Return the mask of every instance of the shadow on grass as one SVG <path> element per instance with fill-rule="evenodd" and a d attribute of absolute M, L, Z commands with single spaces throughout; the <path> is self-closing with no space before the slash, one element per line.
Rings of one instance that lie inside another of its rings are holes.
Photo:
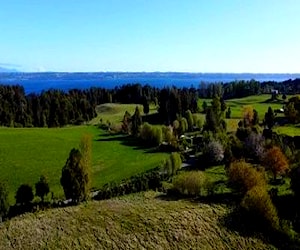
<path fill-rule="evenodd" d="M 220 225 L 227 228 L 229 230 L 234 232 L 238 232 L 241 236 L 245 237 L 249 237 L 256 238 L 261 240 L 267 244 L 270 244 L 274 246 L 278 249 L 286 250 L 291 249 L 295 250 L 300 248 L 299 239 L 293 239 L 289 237 L 287 233 L 281 230 L 277 230 L 267 226 L 260 221 L 256 216 L 252 216 L 241 210 L 239 206 L 234 206 L 229 214 L 223 217 L 219 220 Z"/>
<path fill-rule="evenodd" d="M 264 101 L 263 101 L 259 103 L 263 103 L 278 104 L 285 104 L 286 102 L 286 101 L 279 99 L 270 99 L 272 98 L 268 99 Z"/>
<path fill-rule="evenodd" d="M 131 147 L 135 150 L 144 150 L 144 153 L 153 153 L 160 152 L 158 148 L 159 147 L 154 147 L 146 145 L 141 144 L 141 142 L 135 138 L 131 136 L 122 134 L 121 133 L 115 134 L 111 134 L 107 133 L 100 136 L 102 137 L 98 139 L 95 141 L 102 142 L 111 142 L 116 141 L 121 143 L 119 144 L 126 146 Z"/>

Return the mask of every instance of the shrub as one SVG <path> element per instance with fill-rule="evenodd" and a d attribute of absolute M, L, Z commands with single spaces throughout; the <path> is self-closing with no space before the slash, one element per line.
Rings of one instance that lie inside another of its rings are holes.
<path fill-rule="evenodd" d="M 29 203 L 33 200 L 34 196 L 33 193 L 32 188 L 31 186 L 26 184 L 22 184 L 18 189 L 16 193 L 15 199 L 16 197 L 16 203 L 24 205 Z"/>
<path fill-rule="evenodd" d="M 141 126 L 140 137 L 147 145 L 155 146 L 159 146 L 161 144 L 163 137 L 162 133 L 162 129 L 161 127 L 153 126 L 148 123 L 145 123 Z"/>
<path fill-rule="evenodd" d="M 163 140 L 168 143 L 171 144 L 175 139 L 174 137 L 172 128 L 169 126 L 163 126 L 162 128 Z"/>
<path fill-rule="evenodd" d="M 266 181 L 264 175 L 264 173 L 262 172 L 257 171 L 251 164 L 247 163 L 243 160 L 239 161 L 236 161 L 231 163 L 229 167 L 228 172 L 229 181 L 232 187 L 244 194 L 252 188 L 256 186 L 266 186 Z"/>
<path fill-rule="evenodd" d="M 266 225 L 269 226 L 274 229 L 279 229 L 279 220 L 276 208 L 272 202 L 270 197 L 265 187 L 257 185 L 248 191 L 243 199 L 241 203 L 242 208 L 243 208 L 252 215 L 251 218 L 251 222 L 258 225 L 258 226 L 262 225 Z"/>
<path fill-rule="evenodd" d="M 201 195 L 203 192 L 207 187 L 208 180 L 204 172 L 200 171 L 190 171 L 181 174 L 177 176 L 176 177 L 173 182 L 173 188 L 180 193 L 185 195 L 196 196 Z"/>
<path fill-rule="evenodd" d="M 206 145 L 204 149 L 204 153 L 208 159 L 208 161 L 212 163 L 216 163 L 216 164 L 221 162 L 224 158 L 224 149 L 222 145 L 219 141 L 213 140 Z"/>
<path fill-rule="evenodd" d="M 172 175 L 176 174 L 176 173 L 181 167 L 182 161 L 179 153 L 175 152 L 172 152 L 170 158 L 172 171 Z"/>

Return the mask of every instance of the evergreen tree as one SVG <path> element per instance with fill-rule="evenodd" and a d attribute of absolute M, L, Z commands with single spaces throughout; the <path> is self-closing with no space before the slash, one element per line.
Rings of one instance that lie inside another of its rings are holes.
<path fill-rule="evenodd" d="M 135 110 L 135 112 L 131 119 L 132 123 L 131 130 L 132 135 L 134 136 L 138 136 L 140 129 L 141 124 L 142 126 L 142 118 L 140 114 L 140 112 L 138 106 L 137 106 Z"/>
<path fill-rule="evenodd" d="M 81 152 L 77 149 L 73 148 L 70 152 L 69 157 L 65 165 L 62 170 L 62 175 L 60 181 L 63 187 L 66 199 L 72 199 L 72 201 L 76 203 L 87 199 L 88 193 L 89 181 L 89 175 L 88 171 L 83 163 L 82 156 Z"/>
<path fill-rule="evenodd" d="M 265 115 L 265 126 L 266 124 L 268 128 L 271 129 L 272 129 L 273 125 L 274 127 L 275 121 L 275 116 L 273 111 L 271 107 L 269 107 L 267 113 Z"/>

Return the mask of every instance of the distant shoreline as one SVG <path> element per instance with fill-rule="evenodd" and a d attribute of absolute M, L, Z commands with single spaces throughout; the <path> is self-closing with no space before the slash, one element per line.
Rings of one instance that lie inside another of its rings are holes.
<path fill-rule="evenodd" d="M 204 83 L 208 84 L 213 83 L 225 83 L 235 81 L 249 81 L 253 79 L 260 82 L 269 82 L 267 81 L 280 82 L 300 78 L 300 73 L 295 74 L 287 73 L 232 73 L 200 73 L 178 72 L 94 72 L 79 72 L 75 73 L 65 72 L 45 72 L 41 73 L 37 72 L 31 73 L 18 72 L 4 73 L 0 72 L 0 84 L 4 84 L 13 85 L 18 84 L 24 87 L 26 94 L 34 92 L 35 93 L 39 93 L 44 90 L 51 89 L 59 89 L 65 91 L 73 88 L 82 89 L 86 89 L 92 87 L 98 87 L 110 89 L 126 84 L 140 83 L 142 85 L 147 85 L 160 88 L 167 86 L 188 87 L 198 87 L 200 83 Z"/>

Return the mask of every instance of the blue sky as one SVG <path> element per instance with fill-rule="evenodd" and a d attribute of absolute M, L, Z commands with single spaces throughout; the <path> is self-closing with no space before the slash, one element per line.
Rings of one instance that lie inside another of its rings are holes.
<path fill-rule="evenodd" d="M 171 0 L 63 0 L 0 0 L 0 67 L 14 67 L 24 71 L 161 71 L 208 72 L 300 73 L 300 32 L 300 0 Z"/>

